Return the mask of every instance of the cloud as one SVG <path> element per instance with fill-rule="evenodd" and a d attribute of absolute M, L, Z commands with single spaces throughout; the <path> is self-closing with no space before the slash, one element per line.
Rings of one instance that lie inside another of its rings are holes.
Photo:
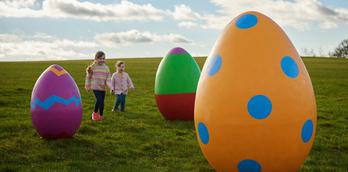
<path fill-rule="evenodd" d="M 189 7 L 183 4 L 179 4 L 181 5 L 177 5 L 176 4 L 175 9 L 172 15 L 175 20 L 186 20 L 184 21 L 191 20 L 196 20 L 202 17 L 201 16 L 199 13 L 195 12 Z"/>
<path fill-rule="evenodd" d="M 0 43 L 13 42 L 17 42 L 21 41 L 21 38 L 19 36 L 11 34 L 0 34 Z"/>
<path fill-rule="evenodd" d="M 40 17 L 44 16 L 44 15 L 43 11 L 41 11 L 33 10 L 32 7 L 37 3 L 36 0 L 1 0 L 0 3 L 0 17 Z"/>
<path fill-rule="evenodd" d="M 1 0 L 1 2 L 0 2 L 2 5 L 6 5 L 7 6 L 16 8 L 29 7 L 33 6 L 36 2 L 36 0 Z"/>
<path fill-rule="evenodd" d="M 188 6 L 182 4 L 175 6 L 175 9 L 172 15 L 174 19 L 180 21 L 177 25 L 181 28 L 185 28 L 190 29 L 198 26 L 204 29 L 216 29 L 221 30 L 236 16 L 246 11 L 258 11 L 263 13 L 270 17 L 283 27 L 287 27 L 294 28 L 298 30 L 310 30 L 314 28 L 328 29 L 335 28 L 340 24 L 348 24 L 348 8 L 335 8 L 326 6 L 318 0 L 295 0 L 291 1 L 281 0 L 257 0 L 259 1 L 251 0 L 211 0 L 211 3 L 219 9 L 215 13 L 201 14 L 194 11 Z"/>
<path fill-rule="evenodd" d="M 180 35 L 171 33 L 172 34 L 164 34 L 162 35 L 154 33 L 148 32 L 141 32 L 137 30 L 129 30 L 131 31 L 106 33 L 98 34 L 95 37 L 96 40 L 105 46 L 107 46 L 126 45 L 138 43 L 145 43 L 160 42 L 181 43 L 191 43 L 192 41 Z"/>
<path fill-rule="evenodd" d="M 64 38 L 61 38 L 43 33 L 37 33 L 33 35 L 0 34 L 0 61 L 17 60 L 55 60 L 78 59 L 83 59 L 90 58 L 90 54 L 92 54 L 96 51 L 102 49 L 114 48 L 116 46 L 126 46 L 139 43 L 147 43 L 164 42 L 173 44 L 180 43 L 192 43 L 192 41 L 181 35 L 171 33 L 169 34 L 159 34 L 148 32 L 141 32 L 137 30 L 129 30 L 131 31 L 96 34 L 94 38 L 88 41 L 72 40 Z"/>
<path fill-rule="evenodd" d="M 39 33 L 32 36 L 21 36 L 10 34 L 0 34 L 0 60 L 10 60 L 14 58 L 18 60 L 38 60 L 57 59 L 86 58 L 89 56 L 83 52 L 83 50 L 88 49 L 95 48 L 98 46 L 96 43 L 83 41 L 78 41 L 66 39 L 60 39 L 43 33 Z"/>
<path fill-rule="evenodd" d="M 45 0 L 41 1 L 35 0 L 0 0 L 0 17 L 16 17 L 20 18 L 37 17 L 62 18 L 71 18 L 98 21 L 162 21 L 166 18 L 171 18 L 175 20 L 180 28 L 194 28 L 198 26 L 204 29 L 223 29 L 227 23 L 240 13 L 252 10 L 259 11 L 269 16 L 283 27 L 290 27 L 299 30 L 309 30 L 313 28 L 329 29 L 334 28 L 343 23 L 348 23 L 348 8 L 328 7 L 318 0 L 249 0 L 210 0 L 212 4 L 218 8 L 215 13 L 197 13 L 188 6 L 184 4 L 175 5 L 174 10 L 156 8 L 151 3 L 143 4 L 138 4 L 130 1 L 124 0 L 110 4 L 104 4 L 87 1 L 77 0 Z"/>
<path fill-rule="evenodd" d="M 41 17 L 64 18 L 74 18 L 98 21 L 117 21 L 140 20 L 151 20 L 158 21 L 162 20 L 166 15 L 167 17 L 167 12 L 156 8 L 150 4 L 145 4 L 141 5 L 137 4 L 124 0 L 119 3 L 112 4 L 106 5 L 98 3 L 94 3 L 86 1 L 72 0 L 44 0 L 42 3 L 42 8 L 36 9 L 31 8 L 34 4 L 36 0 L 28 0 L 31 2 L 24 5 L 20 6 L 21 2 L 26 0 L 14 0 L 13 2 L 9 0 L 0 1 L 0 17 Z"/>
<path fill-rule="evenodd" d="M 185 28 L 189 29 L 198 27 L 199 25 L 200 24 L 189 21 L 185 21 L 183 22 L 179 22 L 178 25 L 180 28 Z"/>
<path fill-rule="evenodd" d="M 205 20 L 211 28 L 222 28 L 233 18 L 239 14 L 245 11 L 255 10 L 263 13 L 269 16 L 282 26 L 294 28 L 298 30 L 310 30 L 312 25 L 325 29 L 336 28 L 338 24 L 343 23 L 348 23 L 348 9 L 327 7 L 318 0 L 296 0 L 292 1 L 276 0 L 260 0 L 256 1 L 252 0 L 211 0 L 211 2 L 220 8 L 219 14 L 211 16 L 205 16 Z M 230 20 L 223 20 L 228 17 Z"/>

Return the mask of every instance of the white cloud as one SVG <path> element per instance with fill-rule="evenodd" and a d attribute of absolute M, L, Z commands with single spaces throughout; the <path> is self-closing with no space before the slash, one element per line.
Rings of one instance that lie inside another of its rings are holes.
<path fill-rule="evenodd" d="M 35 4 L 36 0 L 1 0 L 1 2 L 0 2 L 2 5 L 6 5 L 7 6 L 16 8 L 29 7 L 33 6 Z"/>
<path fill-rule="evenodd" d="M 96 40 L 105 46 L 127 45 L 128 45 L 136 43 L 145 43 L 160 42 L 181 43 L 191 43 L 192 41 L 188 39 L 181 35 L 175 34 L 162 34 L 162 35 L 154 33 L 148 32 L 141 32 L 137 30 L 132 30 L 128 31 L 122 32 L 117 32 L 107 33 L 97 34 L 95 37 Z"/>
<path fill-rule="evenodd" d="M 36 10 L 30 7 L 35 3 L 35 0 L 30 0 L 31 3 L 26 3 L 27 5 L 20 6 L 21 2 L 26 0 L 16 0 L 13 2 L 8 0 L 4 1 L 0 1 L 0 17 L 41 17 L 64 18 L 75 18 L 99 21 L 115 21 L 138 20 L 151 20 L 158 21 L 163 19 L 167 14 L 167 12 L 156 8 L 149 4 L 145 4 L 141 5 L 133 3 L 129 1 L 123 0 L 119 3 L 112 4 L 106 5 L 98 3 L 94 3 L 86 1 L 72 0 L 44 0 L 42 3 L 42 8 Z"/>
<path fill-rule="evenodd" d="M 21 38 L 19 36 L 11 34 L 0 34 L 0 43 L 13 42 L 17 42 L 21 41 Z"/>
<path fill-rule="evenodd" d="M 75 0 L 45 0 L 41 1 L 35 0 L 0 0 L 0 17 L 40 17 L 63 18 L 72 18 L 99 21 L 144 21 L 148 20 L 155 21 L 160 21 L 168 17 L 171 17 L 178 22 L 178 26 L 182 28 L 193 28 L 199 25 L 202 29 L 221 29 L 231 20 L 240 13 L 253 10 L 261 12 L 269 16 L 283 27 L 291 27 L 300 30 L 308 30 L 312 28 L 317 28 L 328 29 L 337 27 L 340 23 L 348 23 L 348 8 L 337 8 L 325 6 L 318 0 L 249 0 L 210 0 L 218 9 L 216 13 L 207 14 L 202 12 L 201 14 L 193 10 L 188 6 L 184 4 L 176 5 L 174 10 L 163 9 L 155 8 L 151 3 L 143 4 L 139 4 L 126 0 L 122 0 L 117 3 L 107 4 L 95 3 L 87 1 Z M 41 5 L 36 4 L 41 3 Z"/>
<path fill-rule="evenodd" d="M 173 44 L 180 43 L 192 43 L 192 41 L 180 35 L 171 33 L 169 34 L 159 34 L 148 32 L 141 32 L 137 30 L 131 30 L 126 32 L 104 33 L 98 34 L 92 39 L 88 41 L 72 40 L 64 38 L 61 38 L 43 33 L 37 33 L 33 35 L 0 34 L 0 61 L 17 60 L 54 60 L 77 59 L 83 59 L 90 58 L 90 54 L 92 54 L 96 51 L 102 49 L 114 48 L 116 46 L 125 46 L 140 43 L 151 43 L 160 42 Z"/>
<path fill-rule="evenodd" d="M 211 0 L 211 2 L 219 8 L 215 14 L 200 14 L 194 11 L 188 6 L 182 4 L 175 7 L 175 9 L 172 15 L 175 20 L 180 20 L 178 26 L 182 28 L 192 28 L 199 26 L 204 29 L 222 29 L 236 16 L 246 11 L 258 11 L 263 13 L 270 17 L 283 27 L 290 27 L 299 30 L 310 30 L 313 28 L 329 29 L 337 27 L 340 24 L 344 23 L 348 24 L 348 8 L 339 8 L 327 7 L 318 0 L 295 0 L 291 1 L 281 0 L 257 0 L 259 1 L 251 0 Z"/>
<path fill-rule="evenodd" d="M 202 17 L 201 16 L 201 15 L 196 12 L 195 12 L 189 7 L 183 4 L 175 6 L 175 9 L 172 15 L 175 20 L 186 20 L 184 21 L 191 20 L 196 20 Z"/>
<path fill-rule="evenodd" d="M 189 29 L 198 27 L 199 25 L 200 24 L 189 21 L 183 21 L 185 22 L 180 22 L 179 21 L 178 26 L 182 28 L 186 28 Z"/>
<path fill-rule="evenodd" d="M 96 48 L 97 44 L 92 42 L 78 41 L 71 40 L 67 39 L 60 39 L 53 36 L 47 35 L 42 33 L 38 33 L 33 36 L 21 36 L 10 34 L 0 34 L 0 60 L 7 59 L 13 59 L 13 58 L 25 60 L 28 59 L 32 60 L 53 59 L 57 59 L 86 58 L 89 56 L 81 52 L 86 49 Z"/>
<path fill-rule="evenodd" d="M 312 25 L 319 27 L 323 29 L 328 29 L 336 27 L 341 23 L 348 23 L 348 9 L 338 8 L 334 8 L 325 6 L 318 0 L 296 0 L 292 1 L 278 0 L 260 0 L 256 1 L 252 0 L 211 0 L 213 4 L 214 4 L 221 8 L 218 15 L 210 17 L 206 17 L 206 20 L 209 26 L 213 28 L 222 28 L 233 18 L 239 14 L 243 12 L 252 10 L 261 12 L 269 16 L 273 19 L 283 27 L 291 27 L 300 30 L 309 30 Z M 227 21 L 223 19 L 227 17 L 231 18 Z"/>
<path fill-rule="evenodd" d="M 43 11 L 39 11 L 33 10 L 31 7 L 37 2 L 34 0 L 27 0 L 29 1 L 23 0 L 3 0 L 5 1 L 0 1 L 0 17 L 40 17 L 44 16 L 44 15 Z"/>

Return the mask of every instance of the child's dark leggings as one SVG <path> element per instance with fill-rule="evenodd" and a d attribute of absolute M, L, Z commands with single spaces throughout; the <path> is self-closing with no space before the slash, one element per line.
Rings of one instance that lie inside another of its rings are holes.
<path fill-rule="evenodd" d="M 96 100 L 94 110 L 95 113 L 99 112 L 98 111 L 98 109 L 101 116 L 103 115 L 104 105 L 105 91 L 93 90 L 93 92 L 95 96 Z"/>
<path fill-rule="evenodd" d="M 118 109 L 118 106 L 121 105 L 121 107 L 120 111 L 124 112 L 123 111 L 125 110 L 125 107 L 126 95 L 122 93 L 121 94 L 117 94 L 116 97 L 117 97 L 114 107 L 114 109 Z"/>

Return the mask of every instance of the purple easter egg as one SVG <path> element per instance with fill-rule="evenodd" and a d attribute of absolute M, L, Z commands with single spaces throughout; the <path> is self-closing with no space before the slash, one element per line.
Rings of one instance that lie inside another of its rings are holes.
<path fill-rule="evenodd" d="M 60 66 L 55 64 L 48 67 L 37 80 L 33 89 L 31 99 L 31 107 L 32 121 L 33 125 L 40 136 L 46 139 L 71 138 L 76 132 L 80 126 L 82 118 L 82 108 L 80 92 L 75 82 L 69 73 Z"/>

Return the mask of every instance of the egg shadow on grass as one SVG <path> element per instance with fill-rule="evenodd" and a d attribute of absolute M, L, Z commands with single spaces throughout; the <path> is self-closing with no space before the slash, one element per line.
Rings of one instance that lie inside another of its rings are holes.
<path fill-rule="evenodd" d="M 42 139 L 46 149 L 49 149 L 50 154 L 44 154 L 41 158 L 46 162 L 55 163 L 63 165 L 68 169 L 78 169 L 84 171 L 96 171 L 100 168 L 99 166 L 104 163 L 111 163 L 107 161 L 114 159 L 112 154 L 111 154 L 109 149 L 106 148 L 103 144 L 98 141 L 94 141 L 93 138 L 84 138 L 84 136 L 76 136 L 71 138 L 52 140 L 46 140 Z"/>
<path fill-rule="evenodd" d="M 148 124 L 154 125 L 171 129 L 181 129 L 194 130 L 194 120 L 168 120 L 163 117 L 160 113 L 161 112 L 151 111 L 151 113 L 130 112 L 129 113 L 125 112 L 124 114 L 122 113 L 120 114 L 125 116 L 124 117 L 128 119 L 135 119 L 135 120 L 139 119 Z"/>

